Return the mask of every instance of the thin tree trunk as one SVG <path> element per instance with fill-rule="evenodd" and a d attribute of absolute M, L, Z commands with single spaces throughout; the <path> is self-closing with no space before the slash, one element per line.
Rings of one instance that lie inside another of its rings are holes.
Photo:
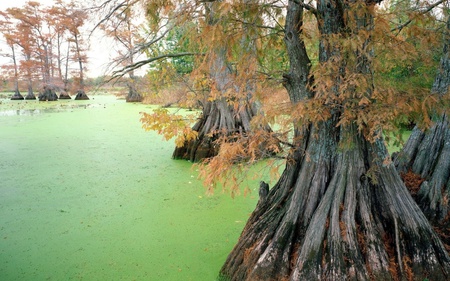
<path fill-rule="evenodd" d="M 11 96 L 11 100 L 22 100 L 25 98 L 20 94 L 19 87 L 18 69 L 17 65 L 15 51 L 14 45 L 11 45 L 13 62 L 14 66 L 14 93 L 12 97 Z"/>
<path fill-rule="evenodd" d="M 25 98 L 27 100 L 35 100 L 36 98 L 36 97 L 33 91 L 32 75 L 31 71 L 28 66 L 27 70 L 28 86 L 28 92 Z M 27 62 L 30 62 L 31 60 L 31 55 L 28 51 L 26 55 Z"/>
<path fill-rule="evenodd" d="M 424 215 L 407 190 L 390 159 L 384 143 L 380 138 L 370 142 L 358 131 L 356 124 L 338 125 L 341 118 L 339 111 L 334 111 L 329 119 L 297 128 L 297 147 L 292 150 L 284 171 L 279 180 L 264 199 L 259 201 L 244 229 L 236 246 L 230 254 L 221 270 L 221 276 L 226 280 L 423 280 L 447 280 L 450 276 L 450 257 L 444 246 Z M 285 39 L 291 64 L 289 73 L 286 77 L 286 87 L 293 103 L 312 96 L 309 77 L 309 60 L 300 36 L 302 24 L 302 9 L 298 1 L 289 1 L 286 19 Z M 343 3 L 331 0 L 317 1 L 317 11 L 322 38 L 319 47 L 319 61 L 323 63 L 336 59 L 342 51 L 328 40 L 338 35 L 353 36 L 351 20 Z M 360 54 L 354 71 L 362 75 L 371 75 L 369 58 Z M 374 8 L 369 6 L 363 18 L 358 18 L 356 28 L 370 27 L 373 21 L 369 12 Z M 341 79 L 346 72 L 340 70 L 333 79 L 334 83 L 330 91 L 338 93 Z M 336 60 L 344 68 L 348 62 Z"/>
<path fill-rule="evenodd" d="M 63 85 L 64 85 L 59 98 L 62 99 L 71 99 L 70 94 L 69 96 L 68 81 L 68 69 L 69 65 L 70 47 L 70 43 L 67 44 L 67 49 L 65 61 L 65 66 L 64 77 L 62 74 L 62 69 L 60 69 L 61 77 L 61 78 L 63 81 Z M 58 67 L 62 68 L 62 64 Z"/>
<path fill-rule="evenodd" d="M 28 92 L 25 98 L 27 100 L 35 100 L 36 98 L 36 97 L 33 91 L 32 81 L 30 78 L 28 81 Z"/>
<path fill-rule="evenodd" d="M 74 37 L 74 44 L 75 42 L 77 60 L 79 65 L 79 88 L 75 97 L 75 100 L 89 100 L 89 98 L 85 92 L 84 87 L 84 77 L 83 64 L 80 47 L 79 44 L 78 36 L 75 32 Z"/>
<path fill-rule="evenodd" d="M 62 89 L 60 89 L 60 94 L 59 99 L 71 99 L 71 98 L 67 91 L 67 80 L 66 82 L 67 77 L 64 78 L 62 68 L 62 60 L 63 62 L 62 54 L 61 50 L 62 40 L 63 39 L 61 34 L 58 30 L 57 39 L 57 67 L 59 78 L 63 82 L 63 86 L 64 85 Z M 69 53 L 69 49 L 70 45 L 68 44 L 67 56 L 66 60 L 68 59 Z M 67 73 L 67 68 L 66 71 Z"/>
<path fill-rule="evenodd" d="M 130 81 L 128 84 L 128 90 L 129 88 L 128 94 L 126 98 L 126 102 L 142 102 L 142 97 L 139 93 L 136 88 L 136 78 L 134 74 L 134 70 L 129 72 L 129 77 Z M 127 14 L 126 17 L 126 25 L 128 33 L 127 44 L 129 56 L 129 65 L 133 65 L 134 64 L 133 43 L 133 32 L 131 28 L 131 19 L 129 18 L 129 14 Z"/>
<path fill-rule="evenodd" d="M 84 91 L 84 77 L 83 62 L 82 60 L 80 48 L 77 34 L 75 33 L 74 37 L 75 41 L 75 45 L 76 49 L 77 59 L 79 66 L 79 89 L 80 91 Z"/>
<path fill-rule="evenodd" d="M 44 58 L 44 84 L 48 86 L 46 87 L 51 87 L 50 82 L 50 67 L 49 56 L 49 52 L 48 47 L 46 42 L 43 42 L 43 47 L 44 55 L 43 60 Z"/>
<path fill-rule="evenodd" d="M 142 102 L 142 97 L 138 92 L 136 88 L 136 78 L 134 75 L 134 71 L 132 71 L 129 73 L 129 77 L 130 81 L 127 84 L 129 90 L 126 98 L 126 102 Z M 130 65 L 132 65 L 134 63 L 132 57 L 130 60 Z M 132 56 L 132 50 L 130 50 L 130 56 Z"/>

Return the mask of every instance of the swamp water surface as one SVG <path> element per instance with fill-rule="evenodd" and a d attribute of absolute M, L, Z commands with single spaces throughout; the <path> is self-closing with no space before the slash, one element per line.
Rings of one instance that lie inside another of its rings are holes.
<path fill-rule="evenodd" d="M 174 142 L 166 142 L 156 133 L 144 131 L 141 127 L 139 111 L 151 111 L 150 105 L 128 104 L 111 96 L 91 96 L 91 101 L 64 100 L 52 102 L 0 100 L 0 280 L 178 280 L 215 280 L 219 270 L 236 241 L 257 200 L 257 191 L 246 197 L 240 196 L 234 199 L 218 190 L 214 196 L 208 197 L 190 162 L 171 160 Z M 249 183 L 252 189 L 258 185 Z"/>

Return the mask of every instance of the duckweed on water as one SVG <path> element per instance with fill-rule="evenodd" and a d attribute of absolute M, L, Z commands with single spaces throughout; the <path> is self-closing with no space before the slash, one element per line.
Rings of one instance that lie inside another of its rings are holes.
<path fill-rule="evenodd" d="M 164 142 L 160 136 L 141 129 L 139 112 L 152 110 L 148 105 L 128 104 L 111 96 L 95 96 L 89 101 L 68 100 L 51 102 L 0 100 L 0 280 L 214 280 L 227 255 L 231 250 L 256 203 L 257 191 L 248 196 L 232 199 L 225 193 L 207 197 L 190 163 L 170 159 L 174 146 L 172 142 Z"/>

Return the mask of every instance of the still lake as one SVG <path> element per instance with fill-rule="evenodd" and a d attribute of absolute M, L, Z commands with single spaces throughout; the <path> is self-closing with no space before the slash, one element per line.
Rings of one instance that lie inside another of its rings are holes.
<path fill-rule="evenodd" d="M 151 111 L 152 106 L 140 104 L 129 104 L 110 95 L 92 95 L 89 101 L 64 100 L 53 102 L 0 100 L 0 280 L 196 280 L 215 280 L 219 270 L 235 243 L 257 200 L 257 190 L 246 196 L 231 197 L 218 191 L 212 196 L 205 196 L 205 190 L 190 162 L 170 159 L 174 146 L 172 141 L 167 142 L 154 132 L 145 132 L 141 127 L 139 111 Z M 257 187 L 257 182 L 249 181 L 250 189 Z"/>

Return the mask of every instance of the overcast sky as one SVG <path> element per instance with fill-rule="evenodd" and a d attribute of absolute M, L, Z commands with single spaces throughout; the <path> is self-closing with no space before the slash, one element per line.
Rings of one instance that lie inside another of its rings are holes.
<path fill-rule="evenodd" d="M 94 77 L 103 75 L 105 73 L 107 64 L 114 55 L 113 48 L 111 45 L 111 41 L 107 38 L 102 38 L 100 32 L 96 32 L 91 38 L 90 43 L 90 50 L 88 53 L 89 60 L 87 65 L 88 71 L 87 75 L 90 77 Z M 23 7 L 25 3 L 30 0 L 0 0 L 2 2 L 0 5 L 0 9 L 4 10 L 11 7 Z M 55 2 L 52 0 L 32 0 L 46 6 L 50 6 Z M 4 45 L 4 39 L 0 35 L 0 48 L 2 52 L 9 51 L 8 47 Z M 8 60 L 4 58 L 0 58 L 0 63 Z M 95 2 L 91 0 L 90 3 Z"/>

